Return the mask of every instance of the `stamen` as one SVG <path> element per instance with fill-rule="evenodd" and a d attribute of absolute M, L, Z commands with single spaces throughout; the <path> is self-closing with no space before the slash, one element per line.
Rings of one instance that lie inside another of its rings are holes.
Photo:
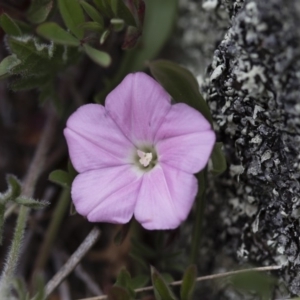
<path fill-rule="evenodd" d="M 144 167 L 148 167 L 153 157 L 153 154 L 151 152 L 147 153 L 144 152 L 140 150 L 137 150 L 137 153 L 140 158 L 139 161 Z"/>

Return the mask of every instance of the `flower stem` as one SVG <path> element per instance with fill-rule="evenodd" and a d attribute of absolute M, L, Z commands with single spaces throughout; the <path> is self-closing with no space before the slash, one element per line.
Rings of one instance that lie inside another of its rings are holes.
<path fill-rule="evenodd" d="M 198 177 L 199 187 L 199 191 L 196 203 L 196 212 L 193 230 L 192 235 L 192 241 L 190 259 L 190 263 L 192 264 L 197 262 L 200 244 L 201 243 L 203 227 L 203 222 L 205 207 L 206 202 L 205 204 L 206 181 L 207 169 L 205 168 L 204 170 L 199 173 Z"/>
<path fill-rule="evenodd" d="M 12 281 L 22 250 L 22 243 L 26 226 L 27 219 L 30 209 L 26 207 L 22 206 L 20 209 L 18 217 L 10 250 L 7 257 L 5 266 L 1 276 L 0 285 L 0 299 L 8 299 L 12 283 Z M 34 190 L 36 182 L 43 169 L 44 164 L 47 152 L 49 148 L 55 128 L 54 124 L 55 118 L 54 114 L 50 114 L 46 124 L 40 141 L 30 166 L 22 187 L 22 196 L 32 197 Z"/>

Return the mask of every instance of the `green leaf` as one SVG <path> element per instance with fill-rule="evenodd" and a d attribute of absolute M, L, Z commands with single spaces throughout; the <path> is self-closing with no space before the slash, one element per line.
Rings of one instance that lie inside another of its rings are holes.
<path fill-rule="evenodd" d="M 70 177 L 69 173 L 65 171 L 61 170 L 56 170 L 51 172 L 48 178 L 51 182 L 59 184 L 60 186 L 70 188 L 72 183 L 72 179 Z"/>
<path fill-rule="evenodd" d="M 12 54 L 12 55 L 5 57 L 0 63 L 0 78 L 3 78 L 7 76 L 5 75 L 9 75 L 9 74 L 13 69 L 13 68 L 21 63 L 21 59 L 20 61 L 15 54 Z"/>
<path fill-rule="evenodd" d="M 217 176 L 218 175 L 222 174 L 227 168 L 227 164 L 225 156 L 222 149 L 223 144 L 219 142 L 215 144 L 211 157 L 213 165 L 212 174 Z"/>
<path fill-rule="evenodd" d="M 110 288 L 108 292 L 108 300 L 131 300 L 131 298 L 129 292 L 125 289 L 121 287 L 118 286 L 114 286 Z"/>
<path fill-rule="evenodd" d="M 105 15 L 106 17 L 111 18 L 113 17 L 113 12 L 111 6 L 110 0 L 93 0 L 94 3 L 101 13 Z"/>
<path fill-rule="evenodd" d="M 127 25 L 136 26 L 138 26 L 137 25 L 133 16 L 131 12 L 127 6 L 125 4 L 123 0 L 111 0 L 111 6 L 115 16 L 118 18 L 123 19 Z"/>
<path fill-rule="evenodd" d="M 5 215 L 6 203 L 3 203 L 1 200 L 0 203 L 0 245 L 2 245 L 3 239 L 3 233 L 5 220 L 4 215 Z"/>
<path fill-rule="evenodd" d="M 201 95 L 199 91 L 199 87 L 197 82 L 191 72 L 177 64 L 170 61 L 164 60 L 157 60 L 149 63 L 149 67 L 152 74 L 161 84 L 165 89 L 172 97 L 176 102 L 182 102 L 187 104 L 198 110 L 199 112 L 203 114 L 206 119 L 212 124 L 212 119 L 210 111 L 207 104 Z"/>
<path fill-rule="evenodd" d="M 9 190 L 10 200 L 12 200 L 19 196 L 21 194 L 21 190 L 22 186 L 20 181 L 13 175 L 9 174 L 6 179 L 8 184 Z"/>
<path fill-rule="evenodd" d="M 104 26 L 104 22 L 102 17 L 98 11 L 91 5 L 88 3 L 82 0 L 80 2 L 80 3 L 84 10 L 87 14 L 94 22 L 99 23 L 102 27 Z"/>
<path fill-rule="evenodd" d="M 266 300 L 271 299 L 272 291 L 276 283 L 276 279 L 271 276 L 264 273 L 258 272 L 246 272 L 248 273 L 243 273 L 234 275 L 230 277 L 229 281 L 232 283 L 233 287 L 240 291 L 248 293 L 252 293 L 254 292 L 262 298 L 260 299 Z"/>
<path fill-rule="evenodd" d="M 2 28 L 5 32 L 7 34 L 14 36 L 19 36 L 21 35 L 21 31 L 19 27 L 12 18 L 11 18 L 5 13 L 0 16 L 0 24 Z"/>
<path fill-rule="evenodd" d="M 83 12 L 78 0 L 58 0 L 58 4 L 60 12 L 65 24 L 70 30 L 78 39 L 82 39 L 84 35 L 84 33 L 83 29 L 79 28 L 79 25 L 83 23 L 85 21 Z"/>
<path fill-rule="evenodd" d="M 131 285 L 132 289 L 135 289 L 133 290 L 140 288 L 145 287 L 148 283 L 150 279 L 149 276 L 145 275 L 139 275 L 131 279 Z"/>
<path fill-rule="evenodd" d="M 83 28 L 84 30 L 91 31 L 95 32 L 100 33 L 103 31 L 103 25 L 102 27 L 99 23 L 93 22 L 86 22 L 82 24 L 81 23 L 80 28 Z"/>
<path fill-rule="evenodd" d="M 166 283 L 163 278 L 154 267 L 151 267 L 152 284 L 153 284 L 155 296 L 157 300 L 176 300 L 176 298 L 175 296 L 169 287 Z"/>
<path fill-rule="evenodd" d="M 100 41 L 99 41 L 101 45 L 105 43 L 106 40 L 110 34 L 110 30 L 105 30 L 101 36 L 100 39 Z"/>
<path fill-rule="evenodd" d="M 26 285 L 23 279 L 17 278 L 15 278 L 13 284 L 15 289 L 18 295 L 18 299 L 20 300 L 24 300 L 29 299 L 29 296 L 27 290 Z"/>
<path fill-rule="evenodd" d="M 47 18 L 53 7 L 53 0 L 32 0 L 31 3 L 31 4 L 26 14 L 27 18 L 31 23 L 35 24 L 39 24 L 45 21 Z"/>
<path fill-rule="evenodd" d="M 181 300 L 188 300 L 192 299 L 193 294 L 195 286 L 195 282 L 197 275 L 197 269 L 195 265 L 190 265 L 186 270 L 183 277 L 180 293 Z"/>
<path fill-rule="evenodd" d="M 80 45 L 80 41 L 76 38 L 74 37 L 62 28 L 57 24 L 52 22 L 47 22 L 49 23 L 44 23 L 38 26 L 36 30 L 38 34 L 42 36 L 47 39 L 51 40 L 58 44 L 72 46 L 78 46 Z"/>
<path fill-rule="evenodd" d="M 44 300 L 46 299 L 45 286 L 45 282 L 42 276 L 40 275 L 38 275 L 34 277 L 34 289 L 36 292 L 35 296 L 31 299 L 34 300 Z"/>
<path fill-rule="evenodd" d="M 137 251 L 135 252 L 144 255 L 142 256 L 148 259 L 153 259 L 158 256 L 157 255 L 156 251 L 151 248 L 138 240 L 134 238 L 132 238 L 131 241 L 131 249 Z"/>
<path fill-rule="evenodd" d="M 124 20 L 120 19 L 118 19 L 114 18 L 110 20 L 111 26 L 112 26 L 114 31 L 117 32 L 122 31 L 124 27 Z"/>
<path fill-rule="evenodd" d="M 68 162 L 68 172 L 71 180 L 73 181 L 74 179 L 78 174 L 78 173 L 75 169 L 70 160 Z"/>
<path fill-rule="evenodd" d="M 117 279 L 115 285 L 116 286 L 127 288 L 129 286 L 130 286 L 131 281 L 131 277 L 129 272 L 124 268 L 122 268 L 119 273 L 117 277 Z"/>
<path fill-rule="evenodd" d="M 114 238 L 114 243 L 118 246 L 120 246 L 123 242 L 127 236 L 128 233 L 130 228 L 130 222 L 127 224 L 123 225 L 119 231 L 117 233 Z"/>
<path fill-rule="evenodd" d="M 129 272 L 124 268 L 122 268 L 119 273 L 117 277 L 117 279 L 115 285 L 116 286 L 125 288 L 129 294 L 133 297 L 135 297 L 135 293 L 132 287 L 131 286 L 131 277 Z"/>
<path fill-rule="evenodd" d="M 38 201 L 32 198 L 29 198 L 24 196 L 20 196 L 14 199 L 15 204 L 16 203 L 20 205 L 21 205 L 34 209 L 41 209 L 46 207 L 50 204 L 48 202 L 44 201 Z"/>
<path fill-rule="evenodd" d="M 104 67 L 108 67 L 111 63 L 111 58 L 109 54 L 105 52 L 98 50 L 86 44 L 84 45 L 84 49 L 87 55 L 96 63 Z"/>
<path fill-rule="evenodd" d="M 45 76 L 29 76 L 27 77 L 19 78 L 10 85 L 10 88 L 14 91 L 28 90 L 37 88 L 41 88 L 44 85 L 49 81 L 49 77 Z"/>

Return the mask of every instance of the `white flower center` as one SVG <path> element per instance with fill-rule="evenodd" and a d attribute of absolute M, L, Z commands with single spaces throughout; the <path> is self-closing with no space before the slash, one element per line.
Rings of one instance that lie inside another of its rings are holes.
<path fill-rule="evenodd" d="M 153 155 L 151 152 L 144 152 L 140 150 L 137 150 L 137 153 L 140 159 L 139 158 L 139 162 L 145 167 L 148 167 L 151 161 L 152 161 Z"/>

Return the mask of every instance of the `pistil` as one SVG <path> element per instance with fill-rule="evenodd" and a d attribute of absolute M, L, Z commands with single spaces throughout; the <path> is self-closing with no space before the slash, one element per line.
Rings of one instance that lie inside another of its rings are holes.
<path fill-rule="evenodd" d="M 139 160 L 140 164 L 145 167 L 148 167 L 152 160 L 153 156 L 154 155 L 150 152 L 146 152 L 139 150 L 137 150 L 137 153 L 140 159 Z"/>

